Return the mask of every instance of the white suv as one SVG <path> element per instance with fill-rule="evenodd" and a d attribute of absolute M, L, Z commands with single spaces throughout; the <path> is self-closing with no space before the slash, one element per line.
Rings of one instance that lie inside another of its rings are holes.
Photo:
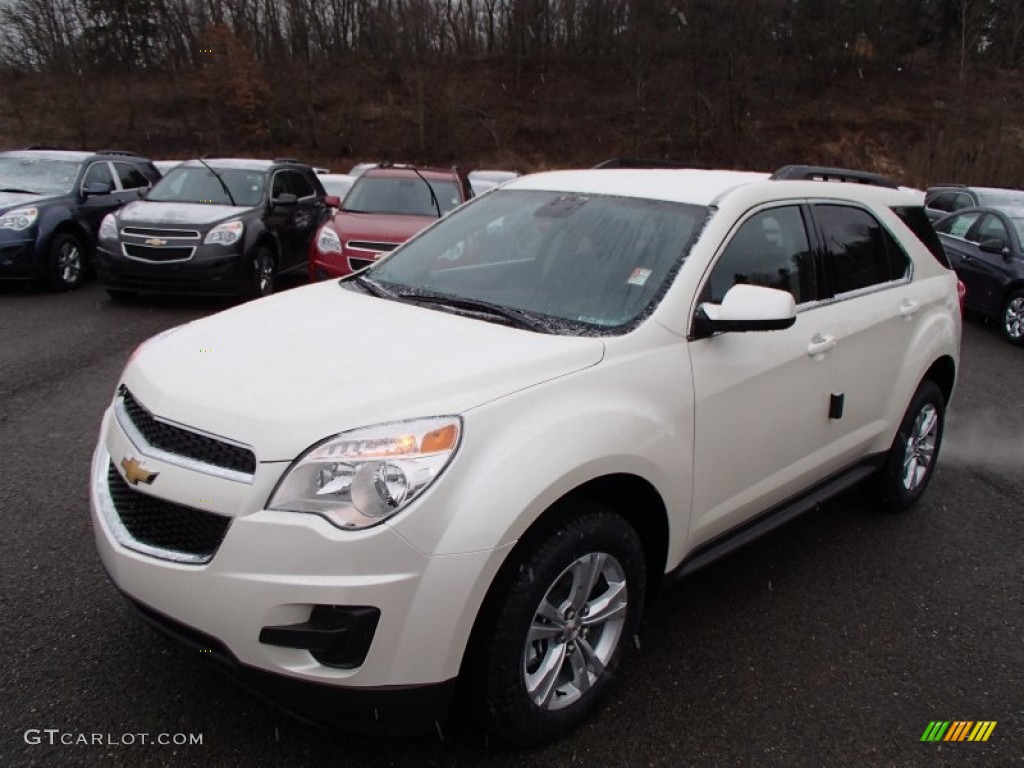
<path fill-rule="evenodd" d="M 961 326 L 957 281 L 915 195 L 869 174 L 790 166 L 775 174 L 693 170 L 589 170 L 524 176 L 452 213 L 372 267 L 347 279 L 300 288 L 167 331 L 135 351 L 104 420 L 92 468 L 91 498 L 97 547 L 111 579 L 148 621 L 219 662 L 286 708 L 317 720 L 380 733 L 433 728 L 447 712 L 455 686 L 488 730 L 517 743 L 551 739 L 585 718 L 618 674 L 638 630 L 642 607 L 655 590 L 863 479 L 880 505 L 902 509 L 920 497 L 934 468 L 957 369 Z"/>

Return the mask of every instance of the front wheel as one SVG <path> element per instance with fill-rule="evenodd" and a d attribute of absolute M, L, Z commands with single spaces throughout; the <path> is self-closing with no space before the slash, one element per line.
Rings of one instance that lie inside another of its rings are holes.
<path fill-rule="evenodd" d="M 1005 338 L 1012 344 L 1019 346 L 1024 346 L 1024 290 L 1017 289 L 1010 294 L 1005 304 L 1001 318 L 1001 330 Z"/>
<path fill-rule="evenodd" d="M 249 255 L 250 281 L 247 296 L 253 299 L 268 296 L 274 292 L 275 284 L 275 264 L 273 255 L 267 247 L 259 246 Z"/>
<path fill-rule="evenodd" d="M 516 744 L 537 744 L 555 738 L 584 720 L 593 710 L 619 672 L 625 656 L 634 644 L 644 600 L 646 572 L 642 545 L 634 529 L 623 518 L 597 505 L 579 503 L 554 527 L 522 540 L 493 586 L 476 627 L 468 661 L 467 695 L 475 713 L 487 730 Z"/>
<path fill-rule="evenodd" d="M 81 284 L 85 277 L 86 263 L 85 249 L 79 238 L 69 232 L 59 232 L 53 236 L 49 248 L 48 279 L 50 287 L 56 291 L 71 291 Z"/>
<path fill-rule="evenodd" d="M 924 380 L 918 388 L 901 422 L 898 432 L 882 466 L 872 481 L 869 491 L 876 501 L 892 510 L 903 510 L 914 504 L 923 493 L 931 478 L 937 461 L 945 423 L 945 399 L 938 385 L 930 380 Z"/>

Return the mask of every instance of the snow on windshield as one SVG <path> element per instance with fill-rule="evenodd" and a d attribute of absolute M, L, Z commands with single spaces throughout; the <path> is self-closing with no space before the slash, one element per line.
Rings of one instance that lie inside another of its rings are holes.
<path fill-rule="evenodd" d="M 215 169 L 230 192 L 230 196 L 215 174 L 209 168 L 192 166 L 186 167 L 178 166 L 170 171 L 151 190 L 146 199 L 156 202 L 183 202 L 252 207 L 260 204 L 263 199 L 266 176 L 263 171 L 248 169 Z"/>
<path fill-rule="evenodd" d="M 72 190 L 81 164 L 74 161 L 21 157 L 0 157 L 0 189 L 21 191 L 43 195 L 51 195 L 66 194 Z"/>

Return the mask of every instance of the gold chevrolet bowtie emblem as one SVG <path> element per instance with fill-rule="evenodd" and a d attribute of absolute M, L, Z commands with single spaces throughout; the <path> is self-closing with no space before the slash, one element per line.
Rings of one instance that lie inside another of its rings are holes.
<path fill-rule="evenodd" d="M 122 459 L 121 465 L 125 472 L 125 479 L 132 485 L 137 485 L 140 481 L 146 484 L 151 484 L 155 480 L 159 473 L 150 472 L 142 468 L 138 459 L 126 457 Z"/>
<path fill-rule="evenodd" d="M 159 247 L 166 245 L 167 241 L 163 239 L 157 238 L 152 238 L 145 240 L 145 245 Z"/>

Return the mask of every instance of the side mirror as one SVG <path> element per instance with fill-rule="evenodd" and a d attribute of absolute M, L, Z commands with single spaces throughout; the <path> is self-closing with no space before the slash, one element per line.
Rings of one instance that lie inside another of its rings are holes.
<path fill-rule="evenodd" d="M 1010 250 L 1006 242 L 1001 238 L 993 238 L 979 242 L 979 249 L 985 252 L 1000 255 L 1006 257 L 1010 256 Z"/>
<path fill-rule="evenodd" d="M 289 207 L 297 204 L 298 199 L 296 195 L 292 193 L 282 193 L 271 201 L 274 207 Z"/>
<path fill-rule="evenodd" d="M 113 188 L 112 184 L 108 182 L 91 182 L 83 186 L 83 196 L 87 197 L 99 195 L 103 195 L 111 193 Z"/>
<path fill-rule="evenodd" d="M 324 203 L 328 206 L 335 209 L 340 208 L 341 202 L 339 197 L 335 195 L 327 195 L 324 199 Z"/>
<path fill-rule="evenodd" d="M 720 305 L 704 303 L 698 307 L 695 323 L 695 328 L 700 336 L 706 336 L 721 332 L 744 332 L 782 330 L 792 326 L 796 319 L 795 300 L 790 292 L 755 285 L 739 284 L 729 289 Z"/>

